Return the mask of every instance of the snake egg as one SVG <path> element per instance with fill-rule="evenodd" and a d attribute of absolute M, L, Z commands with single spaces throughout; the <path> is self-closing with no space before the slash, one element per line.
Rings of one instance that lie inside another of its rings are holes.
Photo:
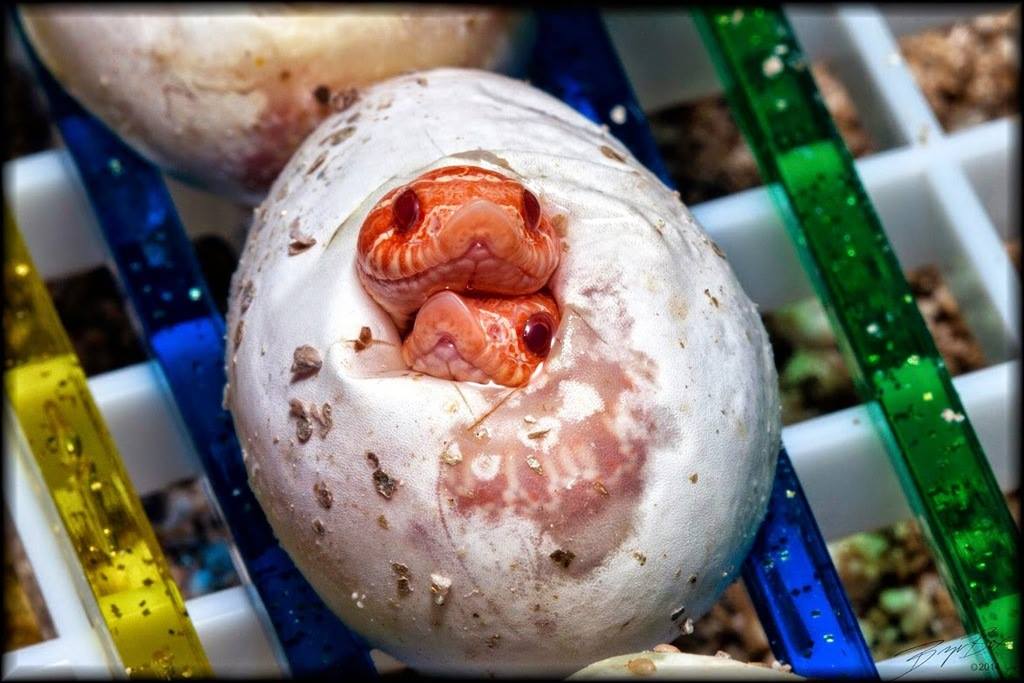
<path fill-rule="evenodd" d="M 258 202 L 296 148 L 325 116 L 351 107 L 363 86 L 408 71 L 448 65 L 512 69 L 529 36 L 519 13 L 484 7 L 376 7 L 288 4 L 193 6 L 175 3 L 131 6 L 27 6 L 21 10 L 27 34 L 44 63 L 72 95 L 147 158 L 179 177 L 251 204 Z"/>
<path fill-rule="evenodd" d="M 441 69 L 398 77 L 367 88 L 347 111 L 328 117 L 297 150 L 259 207 L 234 281 L 228 318 L 228 403 L 247 455 L 251 485 L 283 547 L 329 606 L 367 640 L 421 672 L 566 675 L 598 660 L 672 641 L 707 610 L 737 574 L 764 512 L 779 448 L 779 400 L 771 350 L 759 318 L 723 256 L 677 198 L 604 129 L 525 83 L 477 70 Z"/>

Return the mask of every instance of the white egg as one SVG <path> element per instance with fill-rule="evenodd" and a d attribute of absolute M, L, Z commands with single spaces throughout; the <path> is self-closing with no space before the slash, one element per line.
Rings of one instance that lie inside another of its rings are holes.
<path fill-rule="evenodd" d="M 442 66 L 498 68 L 508 65 L 521 38 L 521 17 L 516 13 L 479 7 L 372 7 L 317 5 L 224 5 L 215 7 L 166 4 L 162 5 L 108 7 L 43 6 L 22 8 L 27 33 L 44 63 L 82 104 L 149 159 L 182 178 L 249 203 L 257 203 L 292 153 L 324 117 L 349 105 L 360 87 L 407 71 Z"/>
<path fill-rule="evenodd" d="M 707 610 L 737 574 L 765 510 L 780 442 L 780 406 L 771 348 L 753 303 L 745 296 L 728 264 L 679 199 L 609 134 L 560 102 L 520 81 L 477 70 L 443 69 L 402 76 L 366 89 L 351 107 L 326 119 L 293 156 L 259 209 L 234 280 L 228 322 L 229 405 L 249 459 L 250 482 L 284 548 L 333 610 L 371 643 L 421 671 L 565 675 L 602 658 L 670 641 Z M 564 253 L 549 285 L 562 315 L 548 359 L 523 389 L 437 379 L 412 373 L 401 363 L 399 330 L 360 286 L 355 266 L 357 236 L 366 214 L 382 195 L 432 168 L 472 164 L 517 178 L 564 217 Z M 293 380 L 293 352 L 306 344 L 319 351 L 323 365 L 314 375 Z M 437 602 L 436 576 L 444 578 L 444 600 Z M 523 432 L 545 430 L 543 436 L 523 440 Z M 351 593 L 359 592 L 364 609 L 353 606 Z"/>

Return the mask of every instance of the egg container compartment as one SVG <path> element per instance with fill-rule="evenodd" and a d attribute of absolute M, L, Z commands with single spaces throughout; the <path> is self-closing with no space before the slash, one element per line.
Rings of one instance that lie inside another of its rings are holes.
<path fill-rule="evenodd" d="M 979 7 L 947 6 L 916 12 L 858 6 L 832 9 L 790 8 L 787 13 L 806 52 L 813 60 L 826 59 L 849 88 L 865 126 L 883 151 L 857 160 L 858 170 L 904 269 L 934 262 L 953 291 L 990 364 L 985 368 L 956 377 L 954 383 L 1004 492 L 1018 483 L 1020 324 L 1020 280 L 1001 243 L 1020 234 L 1013 202 L 1019 117 L 1001 118 L 946 135 L 901 57 L 895 37 L 982 13 Z M 831 540 L 909 518 L 911 513 L 865 406 L 860 405 L 787 426 L 782 437 L 825 538 Z M 105 656 L 74 588 L 74 567 L 67 566 L 45 521 L 42 492 L 5 441 L 6 501 L 59 636 L 3 655 L 4 678 L 94 674 L 107 671 Z M 4 188 L 43 278 L 65 277 L 105 263 L 103 241 L 71 160 L 59 149 L 10 161 L 4 167 Z M 141 496 L 200 474 L 200 466 L 157 368 L 149 361 L 89 378 L 89 384 Z M 765 189 L 756 188 L 689 207 L 712 238 L 722 247 L 746 292 L 765 312 L 814 294 Z M 606 25 L 646 110 L 717 93 L 720 85 L 687 11 L 673 12 L 605 12 Z M 281 670 L 244 587 L 238 586 L 189 600 L 186 605 L 217 675 L 278 675 Z M 168 179 L 168 186 L 191 237 L 214 233 L 240 247 L 245 213 L 213 197 Z M 877 664 L 881 679 L 986 676 L 972 657 L 968 637 L 946 644 L 938 657 L 911 651 Z M 377 650 L 371 655 L 382 674 L 402 666 Z"/>

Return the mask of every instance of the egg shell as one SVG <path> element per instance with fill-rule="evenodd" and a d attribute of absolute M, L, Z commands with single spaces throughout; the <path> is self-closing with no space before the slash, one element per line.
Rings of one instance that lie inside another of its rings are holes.
<path fill-rule="evenodd" d="M 258 210 L 234 280 L 228 319 L 228 404 L 244 448 L 251 485 L 281 543 L 329 606 L 370 642 L 422 672 L 566 675 L 596 660 L 670 641 L 707 610 L 735 578 L 764 512 L 780 443 L 780 407 L 771 349 L 758 315 L 724 258 L 679 199 L 609 134 L 560 102 L 523 82 L 478 70 L 440 69 L 396 78 L 369 88 L 351 109 L 328 118 L 297 151 Z M 356 240 L 362 221 L 381 196 L 429 169 L 469 163 L 520 178 L 564 232 L 564 252 L 549 286 L 563 313 L 551 353 L 524 389 L 451 382 L 413 373 L 401 363 L 399 334 L 387 314 L 362 291 L 356 275 Z M 314 375 L 296 378 L 291 369 L 296 348 L 316 348 L 323 364 Z M 331 405 L 329 431 L 309 411 Z"/>
<path fill-rule="evenodd" d="M 755 664 L 745 663 L 726 657 L 700 655 L 678 652 L 649 652 L 645 651 L 609 658 L 590 665 L 569 677 L 569 681 L 596 680 L 628 680 L 632 679 L 661 680 L 803 680 L 803 678 L 783 670 Z"/>
<path fill-rule="evenodd" d="M 150 160 L 181 178 L 255 205 L 302 140 L 330 113 L 349 105 L 360 87 L 403 72 L 440 66 L 502 68 L 510 65 L 523 21 L 517 13 L 480 7 L 339 7 L 327 5 L 240 5 L 200 6 L 167 4 L 139 7 L 37 6 L 22 9 L 26 31 L 45 65 L 82 104 Z"/>

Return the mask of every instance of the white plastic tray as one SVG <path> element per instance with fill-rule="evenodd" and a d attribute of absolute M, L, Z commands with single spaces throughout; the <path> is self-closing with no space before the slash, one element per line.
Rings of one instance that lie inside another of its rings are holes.
<path fill-rule="evenodd" d="M 955 384 L 1002 488 L 1009 491 L 1018 481 L 1019 368 L 1020 330 L 1017 315 L 1021 283 L 999 240 L 1018 233 L 1010 208 L 1010 180 L 1020 123 L 1016 118 L 994 121 L 950 135 L 944 134 L 900 56 L 893 36 L 983 12 L 987 8 L 946 6 L 928 15 L 860 7 L 828 11 L 794 7 L 789 14 L 810 57 L 828 58 L 852 93 L 867 128 L 884 151 L 860 160 L 857 166 L 904 268 L 935 262 L 958 300 L 991 365 L 955 379 Z M 863 405 L 785 427 L 782 435 L 825 537 L 832 539 L 890 524 L 911 514 Z M 4 677 L 109 674 L 109 668 L 73 587 L 73 568 L 66 566 L 49 531 L 39 490 L 14 455 L 15 445 L 5 441 L 4 456 L 8 474 L 5 498 L 26 548 L 59 637 L 3 656 Z M 103 242 L 73 167 L 62 151 L 51 151 L 12 161 L 4 167 L 4 187 L 40 271 L 48 279 L 92 268 L 106 260 Z M 199 473 L 198 462 L 155 365 L 143 363 L 91 378 L 89 383 L 141 496 Z M 747 293 L 766 311 L 808 296 L 812 291 L 764 188 L 757 188 L 691 207 L 700 222 L 727 254 Z M 710 94 L 718 89 L 714 73 L 687 12 L 606 12 L 609 27 L 644 106 L 649 109 Z M 275 675 L 280 672 L 244 588 L 236 587 L 188 601 L 188 608 L 217 675 Z M 170 180 L 173 195 L 190 234 L 216 233 L 240 248 L 248 212 Z M 917 658 L 909 653 L 878 665 L 883 679 L 982 676 L 964 656 Z M 378 657 L 381 669 L 395 668 L 393 659 Z"/>

